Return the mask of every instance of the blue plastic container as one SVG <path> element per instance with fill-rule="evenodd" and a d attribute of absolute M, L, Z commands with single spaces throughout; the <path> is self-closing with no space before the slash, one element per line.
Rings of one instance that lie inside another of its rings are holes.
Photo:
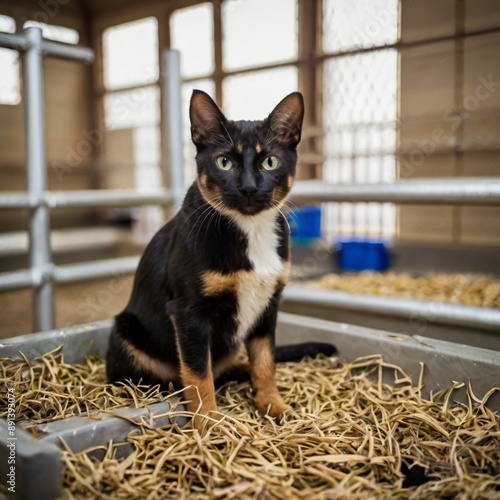
<path fill-rule="evenodd" d="M 390 265 L 389 253 L 386 242 L 380 241 L 358 240 L 352 239 L 340 241 L 339 267 L 341 271 L 364 271 L 368 270 L 377 271 L 384 271 L 388 269 Z"/>
<path fill-rule="evenodd" d="M 292 242 L 297 245 L 306 245 L 312 243 L 321 237 L 321 207 L 314 206 L 294 208 L 287 218 L 289 223 Z"/>

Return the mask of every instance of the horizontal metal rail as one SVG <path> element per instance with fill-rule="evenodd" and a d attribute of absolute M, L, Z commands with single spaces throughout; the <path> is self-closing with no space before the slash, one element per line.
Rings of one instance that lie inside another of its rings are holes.
<path fill-rule="evenodd" d="M 44 280 L 60 284 L 71 283 L 116 276 L 127 275 L 135 273 L 140 259 L 139 255 L 138 256 L 108 259 L 61 266 L 50 264 L 45 267 L 42 272 L 39 270 L 24 270 L 13 272 L 0 273 L 0 291 L 10 291 L 30 288 L 36 286 Z"/>
<path fill-rule="evenodd" d="M 19 51 L 23 51 L 27 50 L 30 46 L 30 42 L 28 40 L 24 35 L 3 33 L 0 32 L 0 47 Z"/>
<path fill-rule="evenodd" d="M 80 62 L 91 64 L 94 60 L 94 54 L 92 50 L 85 47 L 74 46 L 42 39 L 41 44 L 41 55 Z M 26 35 L 14 34 L 0 33 L 0 47 L 16 50 L 22 52 L 26 51 L 31 47 L 32 43 Z"/>
<path fill-rule="evenodd" d="M 42 41 L 42 51 L 45 56 L 68 60 L 71 60 L 87 64 L 91 64 L 94 60 L 94 54 L 92 50 L 88 48 L 57 43 L 49 41 Z"/>
<path fill-rule="evenodd" d="M 500 205 L 500 178 L 455 178 L 453 179 L 430 179 L 398 181 L 389 183 L 350 184 L 334 184 L 321 181 L 297 181 L 292 190 L 292 200 L 296 203 L 341 202 L 390 202 L 398 204 L 478 205 Z"/>
<path fill-rule="evenodd" d="M 296 302 L 333 308 L 407 318 L 425 318 L 432 322 L 478 328 L 500 332 L 500 309 L 477 307 L 430 301 L 350 293 L 331 290 L 322 290 L 300 286 L 289 286 L 284 289 L 283 297 L 286 302 Z"/>
<path fill-rule="evenodd" d="M 6 292 L 24 289 L 31 288 L 35 286 L 35 278 L 32 271 L 28 270 L 0 273 L 0 291 Z"/>
<path fill-rule="evenodd" d="M 352 184 L 333 184 L 320 181 L 297 181 L 292 191 L 293 201 L 297 203 L 326 202 L 391 202 L 401 204 L 435 204 L 444 205 L 449 204 L 472 205 L 500 205 L 500 178 L 463 178 L 459 179 L 415 180 L 388 183 Z M 107 207 L 122 206 L 163 205 L 173 203 L 173 193 L 169 190 L 160 190 L 149 192 L 140 192 L 132 190 L 103 190 L 46 192 L 41 200 L 35 199 L 24 193 L 8 193 L 0 195 L 0 209 L 15 209 L 32 208 L 41 204 L 54 209 L 70 207 Z"/>
<path fill-rule="evenodd" d="M 165 205 L 172 202 L 172 193 L 168 190 L 159 190 L 151 192 L 142 192 L 134 190 L 94 190 L 90 191 L 48 192 L 45 197 L 47 205 L 52 209 L 74 207 L 105 207 L 155 205 Z"/>
<path fill-rule="evenodd" d="M 137 268 L 140 258 L 138 255 L 131 257 L 124 257 L 120 258 L 86 262 L 77 264 L 61 266 L 55 266 L 52 275 L 54 282 L 59 284 L 70 283 L 130 274 L 134 274 Z"/>
<path fill-rule="evenodd" d="M 476 307 L 415 299 L 410 299 L 350 293 L 330 290 L 320 290 L 302 286 L 292 285 L 285 288 L 282 299 L 287 302 L 296 302 L 333 308 L 356 311 L 407 318 L 424 318 L 435 323 L 471 327 L 491 331 L 500 332 L 500 309 Z M 44 278 L 60 284 L 135 274 L 140 258 L 137 256 L 111 259 L 47 268 Z M 0 273 L 0 291 L 28 288 L 37 283 L 37 277 L 32 275 L 31 271 L 21 271 L 14 273 Z"/>
<path fill-rule="evenodd" d="M 40 200 L 25 193 L 9 193 L 0 195 L 0 209 L 27 209 L 39 206 L 46 206 L 52 209 L 84 207 L 126 207 L 150 205 L 166 205 L 172 203 L 173 196 L 170 190 L 158 190 L 146 192 L 142 192 L 134 190 L 103 190 L 75 191 L 58 191 L 46 192 Z"/>

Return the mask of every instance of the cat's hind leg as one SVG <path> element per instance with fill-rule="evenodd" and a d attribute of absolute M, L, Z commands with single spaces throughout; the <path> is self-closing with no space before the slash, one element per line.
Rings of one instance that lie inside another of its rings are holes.
<path fill-rule="evenodd" d="M 117 316 L 110 336 L 106 360 L 106 372 L 108 381 L 112 383 L 130 381 L 136 384 L 140 383 L 153 385 L 158 383 L 166 388 L 171 381 L 177 386 L 179 385 L 179 376 L 177 367 L 173 364 L 159 358 L 145 351 L 141 346 L 147 334 L 137 317 L 129 313 L 122 313 Z"/>

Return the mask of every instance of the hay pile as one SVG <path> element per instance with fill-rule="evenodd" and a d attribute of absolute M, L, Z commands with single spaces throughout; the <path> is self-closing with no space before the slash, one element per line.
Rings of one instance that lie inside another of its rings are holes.
<path fill-rule="evenodd" d="M 427 276 L 415 277 L 407 273 L 398 273 L 390 271 L 384 273 L 370 272 L 337 274 L 333 273 L 324 276 L 317 280 L 308 281 L 303 284 L 307 286 L 324 288 L 355 293 L 369 294 L 419 299 L 486 307 L 500 307 L 500 281 L 483 275 L 445 274 L 431 274 Z"/>
<path fill-rule="evenodd" d="M 225 418 L 202 437 L 196 431 L 174 427 L 152 429 L 144 422 L 127 437 L 136 449 L 127 459 L 115 459 L 110 445 L 102 462 L 85 454 L 63 451 L 65 498 L 197 498 L 329 498 L 410 498 L 441 497 L 491 499 L 500 496 L 500 418 L 485 406 L 488 395 L 480 402 L 469 389 L 469 404 L 453 406 L 453 387 L 426 400 L 421 393 L 421 383 L 415 385 L 399 367 L 385 364 L 378 356 L 341 364 L 326 358 L 280 365 L 277 373 L 278 385 L 285 399 L 296 411 L 280 424 L 255 413 L 249 383 L 225 385 L 218 393 L 218 404 Z M 110 386 L 105 383 L 104 362 L 90 357 L 81 365 L 66 365 L 60 353 L 52 353 L 33 362 L 0 360 L 2 386 L 16 386 L 18 420 L 29 421 L 28 428 L 35 432 L 37 423 L 97 409 L 111 411 L 117 407 L 157 400 L 163 396 L 155 389 Z M 383 384 L 382 373 L 394 373 L 394 384 Z M 7 402 L 1 400 L 0 410 L 5 410 Z"/>

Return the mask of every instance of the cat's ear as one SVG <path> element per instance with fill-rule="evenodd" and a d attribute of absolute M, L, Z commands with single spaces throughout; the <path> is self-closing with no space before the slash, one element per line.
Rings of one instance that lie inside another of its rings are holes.
<path fill-rule="evenodd" d="M 193 90 L 190 105 L 189 113 L 191 125 L 191 134 L 193 143 L 197 146 L 205 146 L 211 143 L 221 142 L 221 138 L 225 138 L 227 134 L 225 125 L 227 121 L 223 114 L 216 104 L 208 94 L 200 90 Z"/>
<path fill-rule="evenodd" d="M 277 105 L 268 118 L 269 126 L 273 134 L 273 139 L 290 147 L 296 147 L 300 141 L 301 137 L 302 125 L 304 113 L 304 101 L 301 93 L 297 92 L 293 92 L 286 97 Z"/>

